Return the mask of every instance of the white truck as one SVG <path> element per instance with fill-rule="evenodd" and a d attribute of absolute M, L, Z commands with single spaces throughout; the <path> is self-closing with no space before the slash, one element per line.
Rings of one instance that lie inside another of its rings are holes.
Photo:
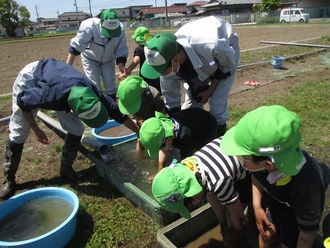
<path fill-rule="evenodd" d="M 310 18 L 309 19 L 309 14 L 305 12 L 306 11 L 302 8 L 285 8 L 281 10 L 280 17 L 280 22 L 282 23 L 291 22 L 295 22 L 308 23 Z"/>

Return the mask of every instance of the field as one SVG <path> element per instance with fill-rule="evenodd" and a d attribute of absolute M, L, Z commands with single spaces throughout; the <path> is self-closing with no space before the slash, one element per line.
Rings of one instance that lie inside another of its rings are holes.
<path fill-rule="evenodd" d="M 72 184 L 61 179 L 59 175 L 60 148 L 64 141 L 40 121 L 40 125 L 51 140 L 51 144 L 47 146 L 38 143 L 32 133 L 26 142 L 22 160 L 17 175 L 17 194 L 33 188 L 48 186 L 60 186 L 72 189 L 79 196 L 81 203 L 81 208 L 78 214 L 78 225 L 76 234 L 67 247 L 158 247 L 156 233 L 158 228 L 152 220 L 138 208 L 134 206 L 113 187 L 107 183 L 98 175 L 94 164 L 82 154 L 79 155 L 73 167 L 84 174 L 84 181 L 78 184 Z M 314 24 L 310 23 L 301 25 L 243 26 L 234 26 L 240 38 L 240 44 L 242 55 L 248 52 L 251 57 L 261 49 L 274 51 L 274 55 L 282 55 L 288 59 L 284 61 L 282 70 L 273 69 L 270 63 L 271 57 L 268 52 L 263 58 L 258 52 L 259 60 L 254 62 L 265 61 L 267 62 L 244 67 L 238 70 L 229 101 L 229 107 L 235 117 L 229 124 L 233 125 L 239 114 L 233 111 L 238 109 L 242 112 L 256 108 L 265 102 L 269 98 L 280 97 L 308 82 L 322 81 L 329 83 L 330 54 L 328 49 L 327 51 L 315 48 L 311 48 L 308 53 L 297 57 L 286 56 L 283 46 L 275 46 L 259 42 L 263 41 L 294 42 L 306 43 L 311 40 L 325 36 L 329 36 L 330 24 Z M 19 42 L 10 42 L 6 43 L 0 40 L 0 53 L 2 57 L 0 64 L 0 104 L 0 118 L 5 118 L 11 114 L 10 94 L 12 90 L 12 86 L 17 74 L 26 64 L 43 58 L 50 57 L 65 61 L 71 37 L 57 37 L 46 39 L 26 40 Z M 0 124 L 0 150 L 4 151 L 6 141 L 8 137 L 8 123 Z M 135 44 L 131 37 L 133 31 L 128 31 L 127 36 L 129 51 L 129 64 L 131 60 Z M 325 155 L 321 158 L 330 165 L 329 147 L 323 149 Z M 255 80 L 261 85 L 258 87 L 248 86 L 243 83 L 248 80 Z M 82 72 L 81 61 L 78 57 L 73 65 Z M 322 139 L 330 142 L 329 132 Z M 318 127 L 329 130 L 329 124 Z M 304 145 L 312 148 L 314 143 Z M 3 163 L 3 151 L 0 162 Z M 0 172 L 0 180 L 4 177 Z M 325 101 L 330 101 L 328 92 L 328 97 Z M 323 111 L 329 111 L 328 107 Z M 97 238 L 94 233 L 98 233 Z"/>

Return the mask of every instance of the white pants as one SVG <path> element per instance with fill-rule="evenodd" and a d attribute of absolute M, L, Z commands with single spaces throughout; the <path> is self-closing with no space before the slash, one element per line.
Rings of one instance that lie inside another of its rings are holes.
<path fill-rule="evenodd" d="M 25 142 L 28 137 L 30 133 L 30 125 L 24 117 L 20 109 L 17 104 L 17 95 L 22 91 L 36 86 L 34 81 L 33 74 L 37 65 L 39 61 L 36 61 L 25 66 L 19 73 L 15 81 L 13 86 L 12 109 L 12 114 L 10 119 L 9 128 L 10 132 L 9 137 L 12 142 L 20 144 Z M 71 112 L 67 113 L 64 111 L 56 111 L 59 121 L 63 129 L 68 132 L 74 135 L 79 136 L 83 134 L 84 130 L 84 126 L 81 120 Z M 35 117 L 39 109 L 33 109 L 32 112 L 33 116 Z"/>
<path fill-rule="evenodd" d="M 225 80 L 221 80 L 216 89 L 213 93 L 209 100 L 210 109 L 210 113 L 216 118 L 218 126 L 219 125 L 225 124 L 228 119 L 229 119 L 229 115 L 227 110 L 228 100 L 229 93 L 234 81 L 236 71 L 235 69 L 231 76 L 227 77 Z M 177 107 L 181 106 L 181 83 L 182 79 L 176 75 L 172 77 L 160 77 L 160 83 L 163 94 L 165 98 L 165 104 L 171 108 Z M 181 109 L 192 108 L 192 107 L 203 108 L 204 104 L 198 102 L 192 99 L 190 90 L 187 90 L 185 97 L 184 103 L 182 105 Z M 192 80 L 196 86 L 201 85 L 207 84 L 195 78 Z"/>
<path fill-rule="evenodd" d="M 108 62 L 100 62 L 87 58 L 81 54 L 82 63 L 86 76 L 97 85 L 106 93 L 110 95 L 115 94 L 116 94 L 117 90 L 116 82 L 115 67 L 115 60 L 112 60 Z M 101 77 L 102 79 L 103 89 L 101 86 Z"/>

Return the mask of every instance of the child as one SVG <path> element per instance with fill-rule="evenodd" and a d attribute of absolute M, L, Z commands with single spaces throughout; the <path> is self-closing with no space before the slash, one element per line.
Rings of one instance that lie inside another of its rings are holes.
<path fill-rule="evenodd" d="M 149 29 L 141 26 L 137 28 L 132 36 L 133 39 L 135 39 L 138 45 L 135 50 L 134 53 L 133 61 L 128 67 L 125 71 L 124 73 L 119 74 L 118 79 L 121 80 L 131 74 L 138 64 L 140 64 L 140 69 L 141 71 L 141 67 L 145 60 L 144 47 L 146 42 L 151 38 L 149 33 Z M 146 82 L 151 86 L 155 87 L 160 93 L 161 91 L 159 78 L 155 79 L 150 79 L 143 77 L 140 72 L 139 76 L 143 78 L 145 82 Z"/>
<path fill-rule="evenodd" d="M 165 114 L 165 105 L 163 100 L 160 96 L 160 94 L 158 90 L 152 86 L 149 86 L 141 77 L 137 76 L 130 76 L 126 78 L 119 84 L 117 93 L 118 97 L 118 103 L 119 109 L 122 113 L 127 115 L 132 114 L 138 125 L 141 126 L 143 122 L 147 119 L 155 116 L 155 110 Z M 137 146 L 137 150 L 143 149 L 140 145 L 138 138 Z"/>
<path fill-rule="evenodd" d="M 221 138 L 216 138 L 191 156 L 176 164 L 172 164 L 168 167 L 162 169 L 155 177 L 152 186 L 152 192 L 157 202 L 166 210 L 174 213 L 178 213 L 183 217 L 189 219 L 191 216 L 190 211 L 198 207 L 205 197 L 206 197 L 216 215 L 220 225 L 224 243 L 224 247 L 244 247 L 247 240 L 244 210 L 248 203 L 252 202 L 252 195 L 251 178 L 250 174 L 243 169 L 238 158 L 233 156 L 227 156 L 223 154 L 220 148 Z"/>
<path fill-rule="evenodd" d="M 239 122 L 224 135 L 221 144 L 221 149 L 227 156 L 240 156 L 242 167 L 252 172 L 252 185 L 253 205 L 257 226 L 262 237 L 261 241 L 267 242 L 269 238 L 267 231 L 274 226 L 268 218 L 261 202 L 266 197 L 270 199 L 268 203 L 275 229 L 280 232 L 281 236 L 282 247 L 312 247 L 316 236 L 324 207 L 325 194 L 330 178 L 330 170 L 326 165 L 311 156 L 300 148 L 301 136 L 301 123 L 297 114 L 278 105 L 260 107 L 244 115 Z"/>
<path fill-rule="evenodd" d="M 204 146 L 209 142 L 217 137 L 217 122 L 213 115 L 203 109 L 195 108 L 189 108 L 178 112 L 173 115 L 173 118 L 169 118 L 162 113 L 156 112 L 154 117 L 150 118 L 143 123 L 139 131 L 141 145 L 148 150 L 149 156 L 153 159 L 158 159 L 158 170 L 160 171 L 165 165 L 167 156 L 167 152 L 173 149 L 173 147 L 179 149 L 181 158 L 182 159 L 192 155 L 196 151 Z"/>

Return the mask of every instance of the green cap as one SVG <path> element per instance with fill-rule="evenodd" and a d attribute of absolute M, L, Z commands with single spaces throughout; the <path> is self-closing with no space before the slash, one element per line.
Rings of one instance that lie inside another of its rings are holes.
<path fill-rule="evenodd" d="M 240 119 L 236 126 L 226 132 L 222 139 L 221 146 L 221 150 L 226 154 L 231 156 L 238 155 L 247 155 L 266 156 L 270 157 L 279 171 L 291 176 L 298 174 L 305 161 L 300 147 L 301 135 L 300 131 L 301 123 L 297 115 L 283 107 L 278 105 L 271 106 L 262 106 L 248 113 Z"/>
<path fill-rule="evenodd" d="M 177 37 L 171 33 L 161 33 L 156 35 L 147 42 L 144 49 L 146 60 L 143 64 L 141 70 L 141 74 L 145 77 L 151 79 L 155 79 L 161 76 L 167 68 L 169 63 L 173 58 L 179 51 L 179 47 L 176 41 Z"/>
<path fill-rule="evenodd" d="M 108 113 L 105 107 L 101 102 L 98 96 L 88 87 L 75 86 L 71 88 L 69 96 L 67 101 L 69 106 L 72 110 L 84 123 L 90 127 L 97 128 L 103 126 L 108 120 Z"/>
<path fill-rule="evenodd" d="M 152 186 L 152 191 L 153 195 L 158 203 L 166 210 L 173 213 L 179 213 L 183 217 L 188 219 L 191 218 L 191 214 L 184 204 L 184 198 L 194 196 L 202 191 L 202 186 L 198 182 L 194 174 L 186 165 L 178 163 L 180 164 L 173 164 L 168 167 L 163 168 L 160 172 L 157 173 L 153 181 Z"/>
<path fill-rule="evenodd" d="M 142 90 L 146 88 L 147 86 L 143 79 L 141 77 L 137 76 L 130 76 L 119 83 L 117 94 L 119 99 L 118 100 L 118 104 L 120 111 L 124 114 L 133 114 L 139 111 L 142 101 Z"/>
<path fill-rule="evenodd" d="M 163 113 L 155 111 L 155 117 L 152 117 L 144 121 L 141 127 L 139 132 L 140 142 L 143 147 L 147 150 L 149 155 L 152 159 L 156 159 L 161 146 L 167 137 L 174 137 L 174 125 L 172 120 L 164 115 Z"/>
<path fill-rule="evenodd" d="M 102 29 L 102 32 L 104 36 L 109 38 L 118 37 L 121 35 L 121 26 L 116 12 L 110 9 L 107 9 L 102 12 L 100 17 Z"/>
<path fill-rule="evenodd" d="M 150 32 L 148 28 L 142 26 L 137 28 L 132 36 L 132 38 L 136 40 L 136 42 L 140 43 L 143 42 L 148 41 L 149 36 L 149 32 Z"/>

